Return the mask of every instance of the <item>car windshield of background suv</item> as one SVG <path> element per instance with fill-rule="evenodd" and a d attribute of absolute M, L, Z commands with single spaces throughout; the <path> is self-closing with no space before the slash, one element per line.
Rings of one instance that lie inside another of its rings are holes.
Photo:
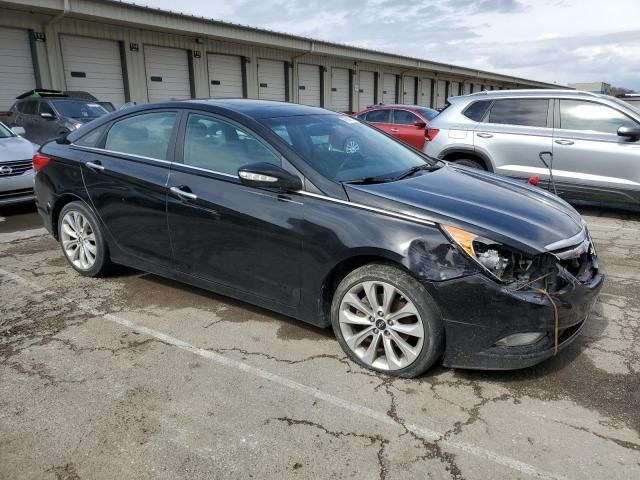
<path fill-rule="evenodd" d="M 433 164 L 433 162 L 415 152 L 410 148 L 390 138 L 376 129 L 348 116 L 326 114 L 261 119 L 263 123 L 293 148 L 295 152 L 316 170 L 328 179 L 339 182 L 348 182 L 367 177 L 394 177 L 414 167 Z"/>
<path fill-rule="evenodd" d="M 60 114 L 66 117 L 77 118 L 97 118 L 107 114 L 107 110 L 98 104 L 71 100 L 56 100 L 51 102 Z"/>

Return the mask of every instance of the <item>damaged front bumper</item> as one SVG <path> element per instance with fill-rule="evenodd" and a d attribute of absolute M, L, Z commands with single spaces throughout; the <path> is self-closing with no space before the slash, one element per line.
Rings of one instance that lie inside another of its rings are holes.
<path fill-rule="evenodd" d="M 481 273 L 452 280 L 430 284 L 429 289 L 440 307 L 445 324 L 446 344 L 444 362 L 445 366 L 475 369 L 505 370 L 529 367 L 551 357 L 574 341 L 583 327 L 605 279 L 598 267 L 596 254 L 590 239 L 575 246 L 541 256 L 541 276 L 530 282 L 515 282 L 508 284 L 501 284 Z M 498 342 L 508 336 L 522 333 L 541 333 L 541 338 L 531 344 L 516 346 L 499 346 Z M 460 299 L 474 299 L 468 302 Z"/>

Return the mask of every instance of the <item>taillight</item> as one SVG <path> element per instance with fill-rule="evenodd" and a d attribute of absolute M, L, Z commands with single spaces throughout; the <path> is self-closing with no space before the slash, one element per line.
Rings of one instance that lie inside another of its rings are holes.
<path fill-rule="evenodd" d="M 39 172 L 41 170 L 46 166 L 47 166 L 50 160 L 50 157 L 48 157 L 39 153 L 37 153 L 33 156 L 32 160 L 33 168 L 35 172 Z"/>
<path fill-rule="evenodd" d="M 433 128 L 428 128 L 425 130 L 425 134 L 427 141 L 433 141 L 439 132 L 439 129 Z"/>

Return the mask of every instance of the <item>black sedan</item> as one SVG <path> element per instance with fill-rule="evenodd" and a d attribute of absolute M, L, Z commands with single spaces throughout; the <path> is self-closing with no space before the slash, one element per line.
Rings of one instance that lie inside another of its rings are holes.
<path fill-rule="evenodd" d="M 84 276 L 101 276 L 115 262 L 212 290 L 322 327 L 331 325 L 340 344 L 353 361 L 372 369 L 404 377 L 420 375 L 442 356 L 444 365 L 469 368 L 506 369 L 530 366 L 548 358 L 577 338 L 604 280 L 583 218 L 565 202 L 542 190 L 484 172 L 433 160 L 354 118 L 320 109 L 284 103 L 247 100 L 193 100 L 141 106 L 113 113 L 43 147 L 35 157 L 37 209 L 72 267 Z"/>

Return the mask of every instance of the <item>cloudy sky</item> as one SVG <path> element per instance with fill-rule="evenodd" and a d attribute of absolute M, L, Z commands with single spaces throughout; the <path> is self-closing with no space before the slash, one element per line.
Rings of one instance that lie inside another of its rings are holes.
<path fill-rule="evenodd" d="M 401 54 L 561 84 L 579 81 L 603 81 L 619 86 L 640 90 L 640 0 L 441 0 L 437 2 L 413 0 L 188 0 L 180 3 L 173 0 L 144 0 L 147 5 L 236 23 Z"/>

